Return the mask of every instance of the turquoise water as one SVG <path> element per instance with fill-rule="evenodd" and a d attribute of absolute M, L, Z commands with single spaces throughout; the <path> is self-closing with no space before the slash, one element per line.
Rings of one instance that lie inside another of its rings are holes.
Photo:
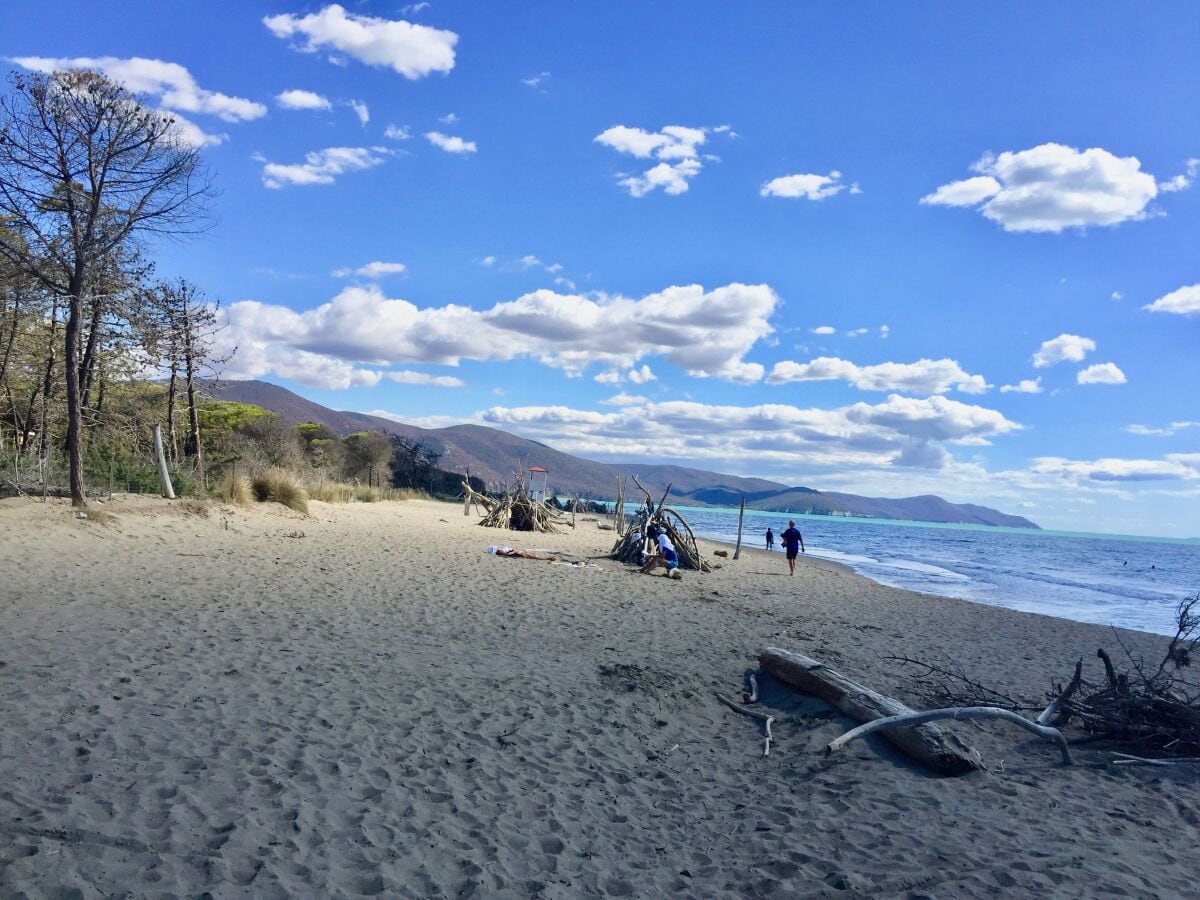
<path fill-rule="evenodd" d="M 878 582 L 897 587 L 1085 622 L 1167 634 L 1174 634 L 1174 609 L 1182 598 L 1200 591 L 1200 540 L 1107 535 L 982 526 L 789 514 L 746 510 L 743 546 L 763 548 L 765 530 L 771 526 L 777 535 L 795 518 L 810 555 L 837 561 Z M 736 541 L 738 510 L 712 507 L 678 507 L 699 536 L 730 542 Z"/>

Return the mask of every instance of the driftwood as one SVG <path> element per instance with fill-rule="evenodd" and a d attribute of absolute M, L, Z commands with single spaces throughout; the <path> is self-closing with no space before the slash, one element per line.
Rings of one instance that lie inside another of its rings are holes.
<path fill-rule="evenodd" d="M 1117 752 L 1113 752 L 1115 758 L 1111 761 L 1113 765 L 1138 765 L 1161 766 L 1190 765 L 1200 764 L 1200 757 L 1186 758 L 1156 759 L 1145 758 Z"/>
<path fill-rule="evenodd" d="M 676 549 L 680 567 L 705 572 L 711 571 L 711 566 L 702 557 L 693 531 L 681 514 L 675 510 L 664 505 L 670 490 L 669 484 L 656 506 L 652 496 L 634 475 L 633 479 L 646 498 L 646 502 L 629 521 L 626 529 L 614 544 L 610 557 L 629 564 L 642 565 L 646 554 L 656 552 L 656 548 L 650 547 L 646 537 L 650 526 L 654 525 L 666 534 Z"/>
<path fill-rule="evenodd" d="M 530 496 L 522 479 L 518 476 L 514 486 L 507 489 L 499 499 L 486 498 L 472 490 L 467 482 L 463 482 L 464 489 L 472 498 L 477 499 L 486 511 L 479 524 L 485 527 L 503 528 L 521 531 L 533 531 L 547 533 L 556 533 L 559 527 L 567 524 L 561 515 L 542 501 Z"/>
<path fill-rule="evenodd" d="M 759 661 L 762 668 L 783 682 L 828 702 L 844 714 L 860 722 L 914 714 L 914 710 L 897 700 L 880 694 L 853 681 L 814 659 L 778 648 L 768 647 L 761 651 Z M 931 724 L 919 724 L 889 729 L 882 736 L 918 762 L 942 774 L 959 775 L 986 768 L 977 752 L 956 737 Z"/>
<path fill-rule="evenodd" d="M 732 710 L 743 715 L 763 722 L 765 734 L 763 757 L 769 756 L 770 744 L 773 739 L 771 726 L 775 718 L 767 714 L 746 708 L 717 693 L 716 698 L 723 704 Z"/>
<path fill-rule="evenodd" d="M 1066 741 L 1059 729 L 1039 724 L 1008 710 L 992 707 L 961 707 L 915 712 L 873 720 L 857 727 L 830 742 L 826 747 L 827 755 L 839 749 L 854 740 L 878 731 L 918 725 L 940 720 L 991 719 L 1006 721 L 1019 726 L 1057 744 L 1061 753 L 1064 765 L 1072 765 L 1073 761 Z"/>
<path fill-rule="evenodd" d="M 168 499 L 175 499 L 175 495 L 171 481 L 164 453 L 161 429 L 159 424 L 152 425 L 154 450 L 163 496 Z"/>

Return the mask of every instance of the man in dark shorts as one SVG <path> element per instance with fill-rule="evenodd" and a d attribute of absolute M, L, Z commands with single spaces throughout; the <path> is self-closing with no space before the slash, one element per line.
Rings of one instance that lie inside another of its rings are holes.
<path fill-rule="evenodd" d="M 795 562 L 798 552 L 805 551 L 802 535 L 797 528 L 794 520 L 789 520 L 789 527 L 780 536 L 781 542 L 785 550 L 790 572 L 794 577 L 795 569 Z"/>
<path fill-rule="evenodd" d="M 775 542 L 773 530 L 768 528 L 765 535 L 766 545 L 766 550 L 772 550 Z"/>

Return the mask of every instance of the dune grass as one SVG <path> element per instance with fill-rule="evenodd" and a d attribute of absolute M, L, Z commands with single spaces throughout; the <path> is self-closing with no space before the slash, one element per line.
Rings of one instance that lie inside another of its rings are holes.
<path fill-rule="evenodd" d="M 240 506 L 249 506 L 254 501 L 254 497 L 250 480 L 244 476 L 234 476 L 231 472 L 217 482 L 212 491 L 213 495 L 220 500 Z"/>
<path fill-rule="evenodd" d="M 307 514 L 309 496 L 304 486 L 298 477 L 292 473 L 282 469 L 273 468 L 256 475 L 251 482 L 251 489 L 255 500 L 259 502 L 278 502 L 296 511 Z"/>

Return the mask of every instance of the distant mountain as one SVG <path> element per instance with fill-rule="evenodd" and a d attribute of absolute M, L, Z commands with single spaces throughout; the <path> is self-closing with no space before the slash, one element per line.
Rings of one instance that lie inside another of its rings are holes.
<path fill-rule="evenodd" d="M 549 470 L 551 488 L 562 495 L 578 492 L 584 496 L 607 498 L 614 496 L 617 476 L 635 474 L 650 491 L 659 493 L 671 484 L 673 502 L 695 505 L 736 506 L 744 495 L 749 508 L 788 513 L 899 519 L 945 523 L 993 525 L 1035 529 L 1040 527 L 1027 519 L 972 504 L 954 504 L 932 495 L 898 499 L 872 498 L 787 485 L 759 478 L 735 476 L 674 465 L 608 464 L 577 457 L 500 430 L 474 425 L 460 425 L 437 429 L 426 429 L 363 413 L 336 411 L 305 399 L 280 386 L 260 381 L 224 381 L 203 385 L 210 397 L 258 405 L 294 423 L 316 422 L 324 424 L 340 436 L 370 429 L 394 434 L 429 445 L 442 453 L 438 466 L 451 471 L 470 473 L 489 482 L 510 482 L 515 472 L 536 464 Z"/>

